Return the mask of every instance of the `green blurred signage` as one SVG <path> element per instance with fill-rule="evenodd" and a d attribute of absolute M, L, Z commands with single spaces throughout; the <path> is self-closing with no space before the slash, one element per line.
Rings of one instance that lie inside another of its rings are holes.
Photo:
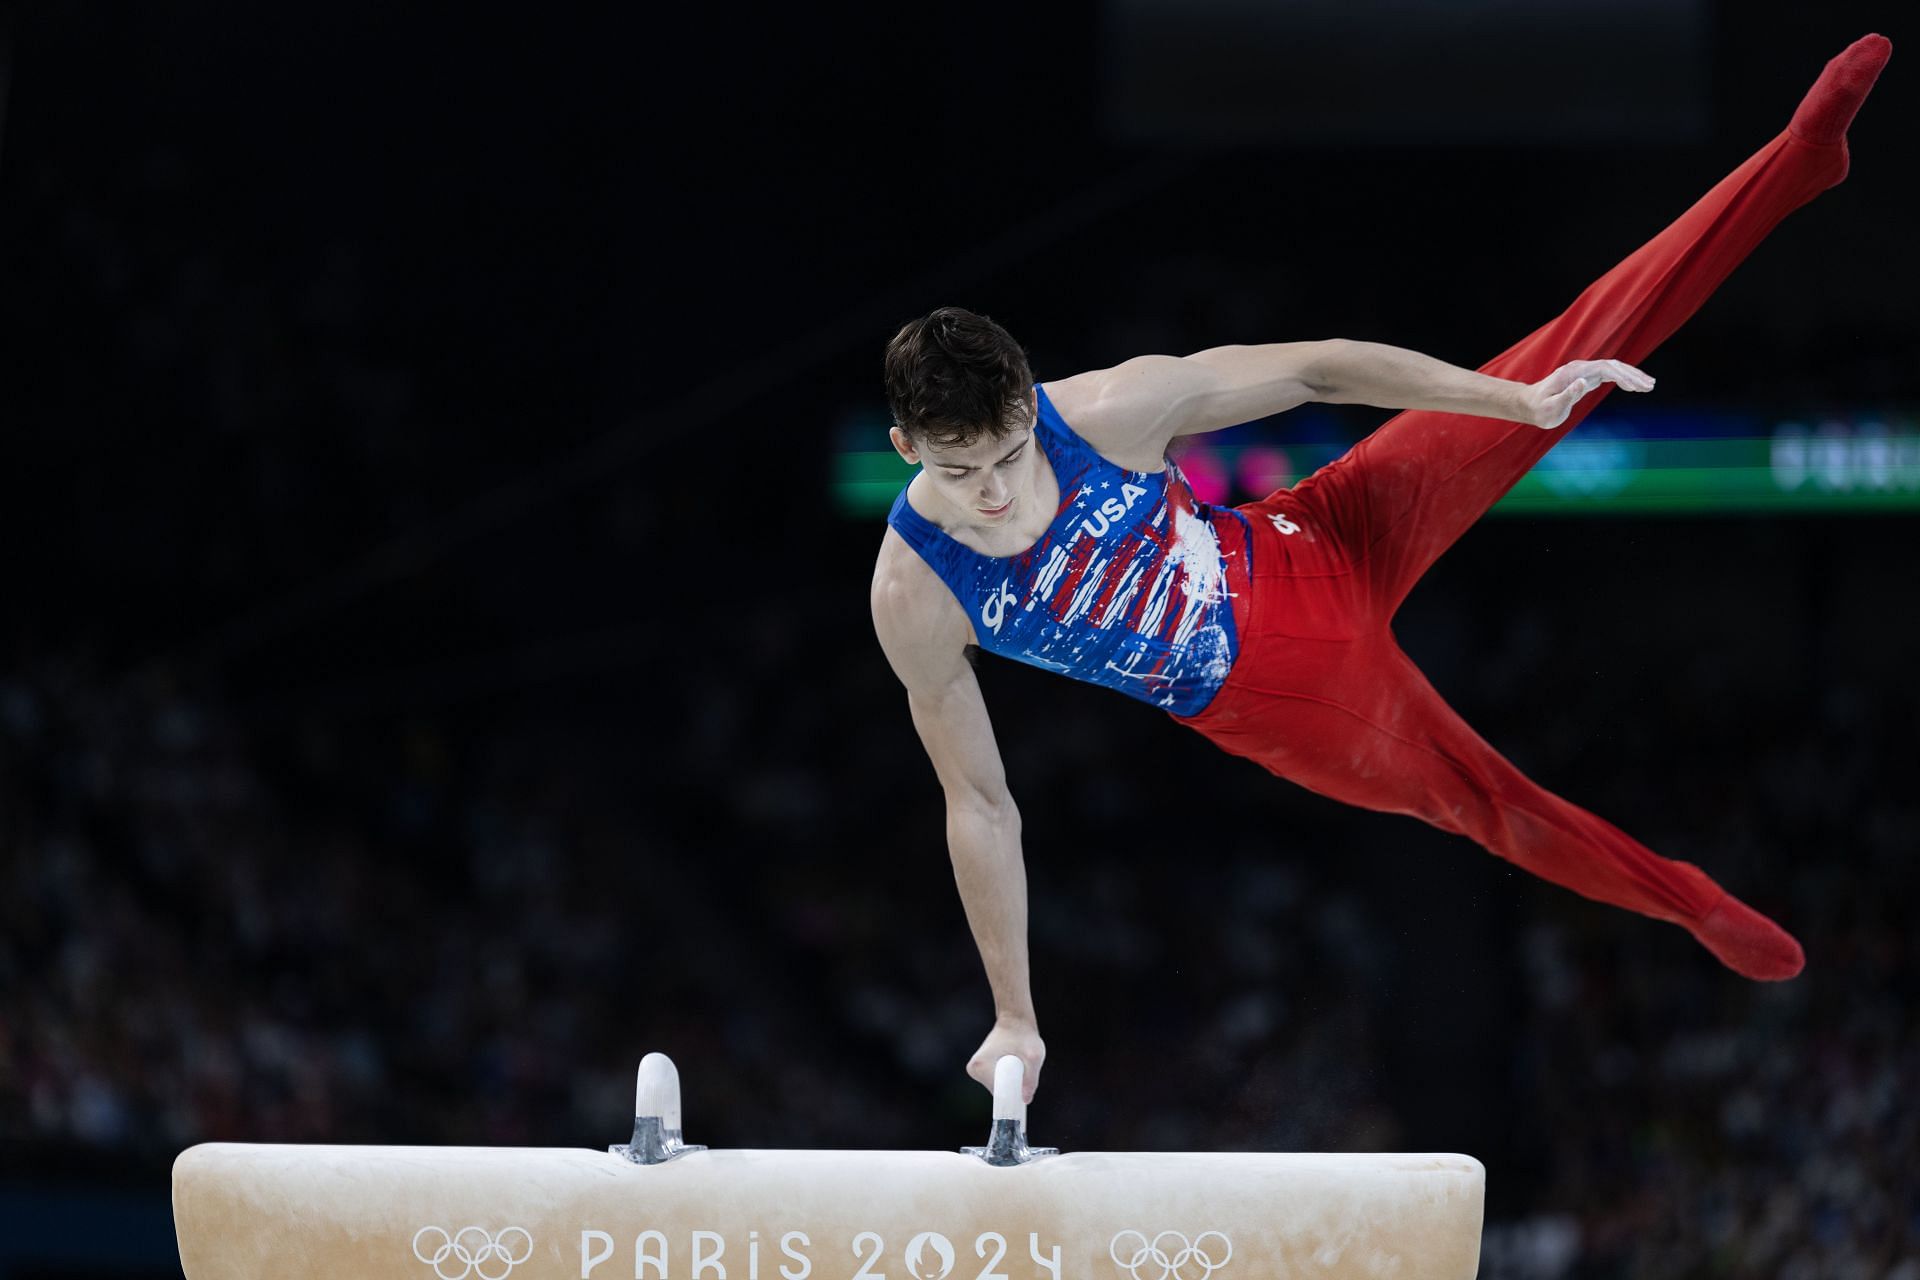
<path fill-rule="evenodd" d="M 1591 419 L 1558 445 L 1493 508 L 1493 514 L 1600 516 L 1646 514 L 1720 514 L 1920 511 L 1920 420 L 1914 415 L 1865 415 L 1773 424 L 1672 414 L 1628 420 Z M 1202 500 L 1216 505 L 1250 501 L 1298 479 L 1346 451 L 1351 442 L 1339 438 L 1299 441 L 1275 419 L 1192 440 L 1175 455 Z M 914 471 L 886 445 L 885 421 L 863 416 L 842 426 L 846 445 L 835 457 L 832 484 L 835 509 L 852 518 L 883 517 Z"/>

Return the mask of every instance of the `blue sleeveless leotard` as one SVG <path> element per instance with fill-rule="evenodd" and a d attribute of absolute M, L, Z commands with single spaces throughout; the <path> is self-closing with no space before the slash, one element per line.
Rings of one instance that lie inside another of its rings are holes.
<path fill-rule="evenodd" d="M 1011 557 L 989 557 L 964 546 L 915 511 L 902 490 L 887 516 L 890 524 L 934 570 L 967 611 L 983 649 L 1115 690 L 1179 715 L 1195 715 L 1211 701 L 1239 653 L 1232 601 L 1250 582 L 1251 535 L 1240 512 L 1201 504 L 1172 460 L 1161 474 L 1127 470 L 1103 458 L 1062 420 L 1043 389 L 1036 387 L 1039 412 L 1033 432 L 1059 481 L 1060 500 L 1053 522 L 1032 548 Z"/>

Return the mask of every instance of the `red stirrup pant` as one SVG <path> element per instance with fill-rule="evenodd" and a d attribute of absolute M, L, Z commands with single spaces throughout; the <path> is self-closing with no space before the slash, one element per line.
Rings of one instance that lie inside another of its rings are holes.
<path fill-rule="evenodd" d="M 1252 580 L 1235 610 L 1242 648 L 1223 688 L 1200 714 L 1178 718 L 1227 750 L 1318 793 L 1361 808 L 1408 814 L 1474 841 L 1527 871 L 1593 899 L 1691 927 L 1716 907 L 1726 892 L 1696 866 L 1659 856 L 1611 824 L 1531 782 L 1452 711 L 1395 643 L 1388 624 L 1408 591 L 1437 557 L 1599 402 L 1594 393 L 1557 430 L 1441 412 L 1409 411 L 1396 415 L 1342 457 L 1295 485 L 1238 508 L 1252 524 Z M 1484 373 L 1532 383 L 1574 359 L 1643 360 L 1683 323 L 1778 222 L 1847 172 L 1845 140 L 1817 146 L 1788 130 L 1750 158 L 1665 230 L 1585 290 L 1568 310 L 1481 368 Z"/>

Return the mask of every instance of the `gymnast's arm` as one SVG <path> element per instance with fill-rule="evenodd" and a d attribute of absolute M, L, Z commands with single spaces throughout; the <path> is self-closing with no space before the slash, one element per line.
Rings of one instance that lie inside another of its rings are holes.
<path fill-rule="evenodd" d="M 1633 391 L 1651 390 L 1654 380 L 1633 367 L 1614 360 L 1570 361 L 1537 383 L 1525 383 L 1478 373 L 1402 348 L 1342 338 L 1317 341 L 1216 347 L 1184 357 L 1144 355 L 1052 385 L 1049 393 L 1083 435 L 1129 455 L 1160 450 L 1178 436 L 1209 432 L 1283 412 L 1307 402 L 1364 404 L 1382 408 L 1431 410 L 1495 418 L 1550 428 L 1564 422 L 1577 400 L 1605 381 Z"/>
<path fill-rule="evenodd" d="M 875 631 L 894 670 L 907 689 L 911 716 L 945 793 L 950 857 L 966 915 L 988 976 L 996 1007 L 996 1026 L 968 1066 L 968 1073 L 990 1089 L 994 1064 L 1002 1052 L 1017 1053 L 1027 1061 L 1026 1094 L 1030 1101 L 1044 1056 L 1030 990 L 1027 938 L 1027 901 L 1019 814 L 1006 784 L 1004 770 L 983 699 L 965 652 L 968 631 L 965 615 L 942 583 L 890 531 L 873 580 L 871 602 Z"/>

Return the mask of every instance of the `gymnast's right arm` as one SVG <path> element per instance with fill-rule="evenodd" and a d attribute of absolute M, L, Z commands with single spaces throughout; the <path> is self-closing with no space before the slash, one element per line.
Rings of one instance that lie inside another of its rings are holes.
<path fill-rule="evenodd" d="M 956 884 L 994 996 L 996 1024 L 967 1065 L 968 1074 L 991 1091 L 994 1065 L 1002 1054 L 1015 1053 L 1026 1062 L 1025 1095 L 1031 1101 L 1046 1050 L 1038 1034 L 1029 981 L 1026 889 L 1019 814 L 1009 791 L 987 711 L 965 651 L 968 632 L 965 616 L 947 589 L 904 547 L 900 556 L 883 552 L 873 580 L 871 603 L 875 630 L 893 669 L 907 689 L 910 713 L 945 793 L 948 843 Z"/>

